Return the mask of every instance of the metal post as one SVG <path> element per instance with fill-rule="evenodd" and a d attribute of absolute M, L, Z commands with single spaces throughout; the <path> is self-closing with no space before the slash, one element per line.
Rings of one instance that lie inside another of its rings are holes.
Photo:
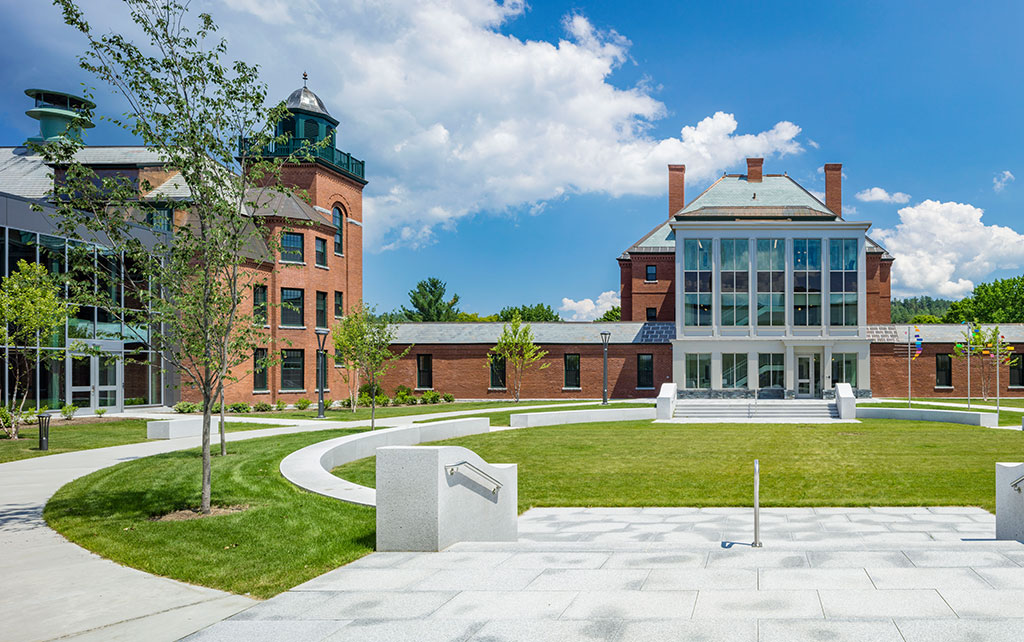
<path fill-rule="evenodd" d="M 324 350 L 318 348 L 317 355 L 318 363 L 317 367 L 318 391 L 318 413 L 317 418 L 325 418 L 324 409 L 324 393 L 323 395 L 325 372 L 324 373 L 325 366 L 323 358 L 324 354 Z"/>
<path fill-rule="evenodd" d="M 999 352 L 1001 336 L 996 332 L 995 357 L 996 379 L 996 394 L 997 398 L 996 403 L 996 419 L 997 417 L 996 425 L 999 426 L 1000 404 L 1000 354 Z"/>
<path fill-rule="evenodd" d="M 971 365 L 972 355 L 971 340 L 974 329 L 973 321 L 968 323 L 967 352 L 967 408 L 971 409 Z"/>
<path fill-rule="evenodd" d="M 760 539 L 759 518 L 759 460 L 755 459 L 754 464 L 754 540 L 751 545 L 754 548 L 759 548 L 763 546 Z"/>
<path fill-rule="evenodd" d="M 50 420 L 51 418 L 49 414 L 45 412 L 40 412 L 37 417 L 39 431 L 38 438 L 38 449 L 41 451 L 48 451 L 48 443 Z"/>
<path fill-rule="evenodd" d="M 911 364 L 912 360 L 911 355 L 911 326 L 908 326 L 907 360 L 908 372 L 908 408 L 912 407 L 911 401 L 912 399 L 911 372 Z"/>
<path fill-rule="evenodd" d="M 608 405 L 608 346 L 611 332 L 603 331 L 601 335 L 603 346 L 603 390 L 602 405 Z"/>

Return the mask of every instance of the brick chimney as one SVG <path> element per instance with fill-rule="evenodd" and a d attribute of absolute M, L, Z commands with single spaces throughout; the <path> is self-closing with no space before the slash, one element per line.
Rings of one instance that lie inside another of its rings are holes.
<path fill-rule="evenodd" d="M 762 178 L 763 158 L 747 158 L 747 178 L 748 182 L 761 182 Z"/>
<path fill-rule="evenodd" d="M 669 215 L 671 217 L 685 207 L 685 165 L 673 165 L 669 164 L 668 169 Z"/>
<path fill-rule="evenodd" d="M 838 216 L 842 217 L 842 163 L 828 163 L 824 165 L 825 183 L 825 205 Z"/>

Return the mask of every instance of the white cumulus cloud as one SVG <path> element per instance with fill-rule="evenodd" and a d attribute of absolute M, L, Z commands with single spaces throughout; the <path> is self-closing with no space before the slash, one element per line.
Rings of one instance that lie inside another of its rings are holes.
<path fill-rule="evenodd" d="M 902 296 L 921 294 L 954 298 L 969 294 L 975 285 L 997 269 L 1018 269 L 1024 266 L 1024 236 L 1011 228 L 983 223 L 983 210 L 969 204 L 926 200 L 916 205 L 902 208 L 898 212 L 900 221 L 894 228 L 877 230 L 873 237 L 895 257 L 893 268 L 893 293 Z"/>
<path fill-rule="evenodd" d="M 993 179 L 993 190 L 996 192 L 1001 192 L 1005 188 L 1007 184 L 1015 180 L 1015 176 L 1008 170 L 1004 170 L 996 175 Z"/>
<path fill-rule="evenodd" d="M 566 297 L 562 299 L 562 304 L 559 310 L 564 313 L 571 314 L 570 321 L 591 321 L 599 317 L 612 308 L 620 305 L 620 298 L 618 293 L 614 291 L 607 291 L 601 293 L 597 298 L 596 303 L 593 299 L 585 298 L 578 301 Z"/>
<path fill-rule="evenodd" d="M 861 201 L 868 202 L 878 202 L 902 204 L 909 202 L 910 195 L 900 192 L 896 192 L 890 193 L 879 187 L 873 187 L 861 191 L 855 194 L 855 198 Z"/>
<path fill-rule="evenodd" d="M 665 166 L 670 163 L 686 163 L 688 183 L 709 181 L 748 156 L 778 156 L 800 152 L 800 127 L 784 120 L 761 132 L 743 132 L 733 114 L 718 111 L 695 123 L 680 123 L 677 136 L 658 138 L 649 134 L 654 123 L 668 117 L 669 109 L 652 95 L 657 85 L 648 78 L 634 86 L 618 86 L 611 81 L 615 70 L 629 61 L 630 40 L 613 30 L 598 28 L 582 13 L 571 13 L 561 20 L 562 38 L 548 42 L 516 38 L 514 20 L 528 9 L 522 1 L 466 0 L 387 0 L 335 3 L 324 0 L 228 0 L 231 10 L 216 16 L 224 25 L 233 54 L 263 64 L 264 75 L 281 98 L 298 85 L 302 70 L 310 71 L 309 85 L 340 121 L 338 147 L 368 161 L 364 206 L 367 249 L 399 249 L 429 243 L 460 220 L 480 212 L 528 214 L 549 201 L 570 194 L 657 195 L 666 191 Z M 291 25 L 283 30 L 277 19 L 286 6 Z"/>

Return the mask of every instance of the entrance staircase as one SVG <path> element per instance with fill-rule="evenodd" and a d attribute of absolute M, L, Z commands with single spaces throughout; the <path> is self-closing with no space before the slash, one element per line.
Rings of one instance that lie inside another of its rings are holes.
<path fill-rule="evenodd" d="M 840 419 L 835 401 L 819 400 L 762 400 L 747 399 L 725 400 L 693 399 L 681 399 L 677 401 L 674 417 L 681 419 L 701 419 L 719 422 L 733 421 L 740 422 L 750 421 L 767 422 L 775 421 L 784 422 L 809 422 Z"/>

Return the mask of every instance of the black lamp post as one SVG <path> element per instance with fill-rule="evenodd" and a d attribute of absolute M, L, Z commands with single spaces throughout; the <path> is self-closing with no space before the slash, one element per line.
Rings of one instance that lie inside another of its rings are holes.
<path fill-rule="evenodd" d="M 324 410 L 324 397 L 323 393 L 324 385 L 324 380 L 326 377 L 324 357 L 325 353 L 324 348 L 329 331 L 324 328 L 317 328 L 315 331 L 317 338 L 318 345 L 317 356 L 317 377 L 318 399 L 318 413 L 317 418 L 325 418 Z"/>
<path fill-rule="evenodd" d="M 611 334 L 609 331 L 605 330 L 600 333 L 601 338 L 603 345 L 603 398 L 602 405 L 608 405 L 608 347 Z"/>
<path fill-rule="evenodd" d="M 41 451 L 48 451 L 48 445 L 49 431 L 51 416 L 46 412 L 42 412 L 37 415 L 38 425 L 38 449 Z"/>

